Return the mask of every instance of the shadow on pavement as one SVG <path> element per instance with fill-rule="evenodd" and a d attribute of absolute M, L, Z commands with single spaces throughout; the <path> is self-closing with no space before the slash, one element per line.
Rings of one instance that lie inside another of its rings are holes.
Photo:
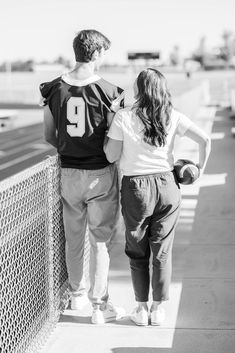
<path fill-rule="evenodd" d="M 91 317 L 89 316 L 77 316 L 62 314 L 59 321 L 61 323 L 66 323 L 83 324 L 91 324 Z"/>
<path fill-rule="evenodd" d="M 156 348 L 152 347 L 117 347 L 119 348 L 115 348 L 111 349 L 111 352 L 114 353 L 170 353 L 171 351 L 171 350 L 167 348 L 168 349 L 160 348 L 161 349 L 154 347 Z"/>
<path fill-rule="evenodd" d="M 186 247 L 183 268 L 182 289 L 176 324 L 176 327 L 171 352 L 219 353 L 223 352 L 230 353 L 234 352 L 235 342 L 234 332 L 235 328 L 235 276 L 234 272 L 235 262 L 235 185 L 235 140 L 231 134 L 231 128 L 235 123 L 229 118 L 227 110 L 218 110 L 215 119 L 212 132 L 212 150 L 204 176 L 200 183 L 200 190 L 196 207 L 189 243 Z M 180 256 L 178 250 L 174 256 Z M 162 350 L 154 349 L 156 353 Z"/>
<path fill-rule="evenodd" d="M 91 316 L 75 315 L 70 315 L 62 314 L 59 321 L 61 323 L 67 323 L 85 325 L 83 324 L 91 325 Z M 135 327 L 136 325 L 130 320 L 129 316 L 126 316 L 121 319 L 116 321 L 112 321 L 106 324 L 107 327 L 107 325 L 118 326 L 131 326 Z M 98 325 L 97 327 L 102 327 L 102 325 Z M 96 326 L 95 324 L 94 327 Z"/>

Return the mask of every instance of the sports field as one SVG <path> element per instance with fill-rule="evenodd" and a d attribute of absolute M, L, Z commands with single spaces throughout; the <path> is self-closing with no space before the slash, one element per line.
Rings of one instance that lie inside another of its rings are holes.
<path fill-rule="evenodd" d="M 40 97 L 38 87 L 41 82 L 50 81 L 61 74 L 58 72 L 31 72 L 25 73 L 17 72 L 12 74 L 0 73 L 0 108 L 7 106 L 9 108 L 11 103 L 15 107 L 15 103 L 22 104 L 37 105 Z M 197 85 L 204 80 L 210 80 L 212 99 L 221 99 L 221 95 L 227 94 L 230 89 L 235 87 L 235 70 L 231 71 L 219 71 L 197 72 L 193 73 L 191 79 L 187 79 L 184 73 L 180 72 L 165 72 L 163 68 L 162 71 L 167 79 L 170 91 L 173 97 L 181 94 Z M 127 69 L 119 73 L 105 72 L 100 73 L 103 77 L 111 82 L 120 86 L 126 90 L 127 103 L 131 102 L 132 96 L 132 86 L 137 74 L 130 69 Z"/>
<path fill-rule="evenodd" d="M 32 165 L 39 162 L 48 155 L 55 154 L 55 149 L 51 147 L 43 141 L 42 120 L 42 110 L 37 105 L 40 97 L 38 87 L 41 82 L 48 81 L 59 75 L 59 73 L 53 72 L 36 73 L 14 73 L 10 76 L 2 73 L 0 75 L 0 108 L 17 109 L 19 118 L 15 125 L 15 129 L 10 131 L 0 132 L 0 181 Z M 204 80 L 209 80 L 210 84 L 211 97 L 212 103 L 224 101 L 228 101 L 230 89 L 235 87 L 235 71 L 214 71 L 212 72 L 202 72 L 194 73 L 191 79 L 187 79 L 184 73 L 165 73 L 170 91 L 174 99 L 175 98 L 197 86 Z M 111 73 L 103 72 L 102 76 L 106 79 L 124 88 L 126 92 L 126 105 L 130 104 L 133 100 L 132 87 L 134 81 L 137 74 L 129 69 L 125 72 L 117 73 Z"/>

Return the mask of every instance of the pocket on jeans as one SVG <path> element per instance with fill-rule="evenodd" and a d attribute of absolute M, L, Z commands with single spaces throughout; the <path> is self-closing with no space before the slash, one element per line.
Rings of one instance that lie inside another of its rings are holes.
<path fill-rule="evenodd" d="M 140 192 L 145 191 L 147 187 L 146 182 L 146 180 L 141 178 L 130 178 L 128 182 L 128 189 L 135 191 L 135 190 L 138 191 L 140 190 Z"/>
<path fill-rule="evenodd" d="M 147 210 L 149 202 L 147 188 L 141 188 L 133 187 L 133 185 L 125 185 L 127 186 L 121 188 L 121 202 L 122 206 L 127 212 L 132 214 L 134 211 L 135 215 L 137 211 L 140 218 Z"/>
<path fill-rule="evenodd" d="M 175 183 L 174 179 L 173 174 L 169 173 L 170 174 L 163 174 L 159 176 L 158 181 L 159 179 L 159 183 L 160 185 L 158 186 L 166 187 L 173 183 L 175 184 Z"/>
<path fill-rule="evenodd" d="M 146 195 L 146 190 L 148 189 L 144 188 L 129 188 L 129 192 L 133 194 L 134 197 L 139 198 L 143 200 L 144 200 Z"/>
<path fill-rule="evenodd" d="M 171 182 L 167 182 L 161 185 L 160 185 L 159 189 L 161 196 L 161 201 L 163 205 L 174 205 L 176 206 L 180 204 L 181 202 L 181 193 L 180 189 L 174 179 L 173 177 L 173 179 Z"/>

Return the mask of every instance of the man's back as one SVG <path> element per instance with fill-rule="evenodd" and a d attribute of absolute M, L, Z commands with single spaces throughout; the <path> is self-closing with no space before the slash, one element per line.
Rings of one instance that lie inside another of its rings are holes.
<path fill-rule="evenodd" d="M 57 148 L 61 158 L 61 166 L 66 168 L 87 169 L 98 169 L 103 168 L 109 164 L 103 151 L 103 145 L 106 129 L 107 131 L 107 113 L 113 110 L 112 105 L 118 100 L 119 108 L 123 103 L 122 96 L 123 90 L 115 86 L 96 75 L 91 76 L 84 80 L 77 80 L 68 75 L 63 75 L 50 82 L 43 83 L 40 87 L 41 93 L 44 99 L 44 104 L 48 104 L 52 114 L 56 126 L 58 143 Z"/>

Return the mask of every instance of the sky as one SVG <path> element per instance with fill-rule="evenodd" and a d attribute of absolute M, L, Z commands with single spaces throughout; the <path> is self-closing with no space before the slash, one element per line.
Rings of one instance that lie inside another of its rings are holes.
<path fill-rule="evenodd" d="M 230 30 L 235 33 L 235 0 L 92 0 L 0 0 L 0 61 L 32 58 L 37 61 L 44 60 L 52 60 L 61 55 L 73 60 L 72 42 L 75 35 L 80 29 L 97 29 L 106 35 L 112 42 L 112 46 L 106 56 L 106 61 L 110 63 L 126 63 L 127 51 L 160 51 L 163 58 L 168 56 L 174 45 L 178 45 L 182 56 L 189 56 L 198 45 L 201 37 L 206 35 L 206 44 L 210 48 L 221 44 L 222 40 L 221 36 L 224 30 Z"/>

